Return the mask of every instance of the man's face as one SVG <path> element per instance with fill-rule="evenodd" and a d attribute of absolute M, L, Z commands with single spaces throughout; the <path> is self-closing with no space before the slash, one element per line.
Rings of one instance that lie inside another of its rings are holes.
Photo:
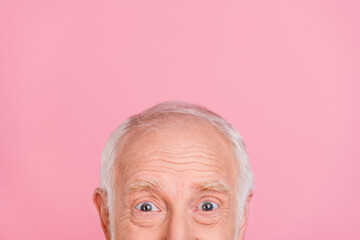
<path fill-rule="evenodd" d="M 125 136 L 120 147 L 117 161 L 115 165 L 114 204 L 114 230 L 114 239 L 125 240 L 145 239 L 150 240 L 168 239 L 233 240 L 236 232 L 236 224 L 237 204 L 236 200 L 237 170 L 230 145 L 227 140 L 210 125 L 198 120 L 192 120 L 191 124 L 174 123 L 146 133 L 142 131 L 133 131 Z"/>

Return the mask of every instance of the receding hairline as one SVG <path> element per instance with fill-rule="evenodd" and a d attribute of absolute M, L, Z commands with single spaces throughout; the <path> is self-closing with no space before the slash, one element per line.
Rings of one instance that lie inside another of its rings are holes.
<path fill-rule="evenodd" d="M 194 123 L 199 122 L 207 125 L 211 127 L 218 132 L 223 135 L 218 128 L 213 125 L 209 120 L 204 117 L 199 116 L 187 113 L 171 112 L 167 112 L 163 113 L 153 114 L 148 115 L 142 114 L 135 115 L 130 123 L 131 127 L 127 133 L 130 133 L 134 131 L 147 131 L 156 130 L 164 127 L 179 126 L 189 126 Z"/>
<path fill-rule="evenodd" d="M 135 142 L 148 134 L 151 134 L 155 132 L 160 132 L 166 128 L 190 126 L 191 127 L 196 124 L 200 124 L 200 127 L 209 128 L 215 132 L 218 136 L 221 142 L 224 143 L 224 148 L 226 148 L 229 154 L 229 161 L 233 161 L 237 168 L 238 162 L 236 159 L 231 142 L 228 137 L 224 135 L 221 131 L 207 120 L 200 117 L 189 115 L 173 113 L 169 113 L 165 118 L 160 117 L 156 119 L 147 119 L 148 122 L 155 121 L 155 123 L 137 125 L 133 126 L 119 140 L 116 151 L 116 155 L 114 163 L 114 166 L 116 166 L 124 153 L 127 151 L 133 142 Z"/>

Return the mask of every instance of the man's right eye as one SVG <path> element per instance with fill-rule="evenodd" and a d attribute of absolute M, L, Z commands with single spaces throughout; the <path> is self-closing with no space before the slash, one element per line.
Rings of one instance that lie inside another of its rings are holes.
<path fill-rule="evenodd" d="M 198 210 L 207 211 L 212 211 L 218 208 L 218 205 L 216 203 L 209 201 L 205 201 L 203 202 L 198 206 Z"/>
<path fill-rule="evenodd" d="M 150 202 L 143 202 L 139 204 L 136 206 L 136 210 L 137 208 L 138 210 L 146 212 L 156 211 L 160 210 L 152 203 Z"/>

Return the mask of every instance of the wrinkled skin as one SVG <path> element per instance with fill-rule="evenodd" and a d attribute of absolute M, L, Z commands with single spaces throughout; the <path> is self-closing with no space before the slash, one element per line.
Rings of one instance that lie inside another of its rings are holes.
<path fill-rule="evenodd" d="M 248 199 L 240 225 L 236 227 L 236 215 L 237 207 L 236 200 L 237 172 L 234 158 L 228 141 L 212 126 L 204 121 L 192 120 L 190 124 L 174 123 L 151 131 L 135 130 L 125 135 L 121 142 L 115 167 L 114 206 L 114 239 L 119 240 L 158 240 L 162 239 L 173 240 L 239 240 L 243 239 L 247 223 L 248 207 Z M 99 213 L 106 239 L 112 239 L 109 232 L 110 225 L 106 194 L 100 189 L 95 189 L 93 199 Z M 200 189 L 196 187 L 199 183 L 210 180 L 220 181 L 228 187 L 229 192 L 213 189 Z M 137 185 L 130 191 L 128 187 L 130 183 L 146 181 L 156 179 L 156 186 L 142 188 Z M 208 210 L 204 210 L 204 206 L 211 206 Z M 237 229 L 241 233 L 236 237 Z M 146 207 L 151 208 L 150 212 Z"/>

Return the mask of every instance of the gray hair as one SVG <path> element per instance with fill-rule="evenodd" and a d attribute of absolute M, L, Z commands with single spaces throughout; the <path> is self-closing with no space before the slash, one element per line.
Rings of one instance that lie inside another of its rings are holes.
<path fill-rule="evenodd" d="M 102 152 L 101 169 L 101 180 L 100 187 L 107 193 L 110 222 L 110 228 L 112 239 L 114 230 L 113 221 L 113 207 L 114 203 L 112 190 L 114 185 L 114 166 L 117 155 L 118 146 L 120 141 L 124 135 L 137 127 L 143 127 L 148 128 L 154 125 L 158 119 L 165 117 L 175 117 L 179 116 L 190 117 L 205 121 L 209 123 L 213 126 L 223 135 L 227 138 L 231 145 L 238 169 L 238 183 L 237 200 L 238 204 L 237 217 L 237 227 L 240 224 L 243 211 L 247 198 L 252 191 L 254 186 L 254 179 L 249 160 L 246 152 L 245 145 L 240 135 L 233 126 L 219 115 L 202 106 L 179 101 L 167 101 L 154 106 L 138 114 L 132 116 L 127 119 L 112 132 Z M 238 235 L 238 227 L 237 231 L 236 235 Z"/>

